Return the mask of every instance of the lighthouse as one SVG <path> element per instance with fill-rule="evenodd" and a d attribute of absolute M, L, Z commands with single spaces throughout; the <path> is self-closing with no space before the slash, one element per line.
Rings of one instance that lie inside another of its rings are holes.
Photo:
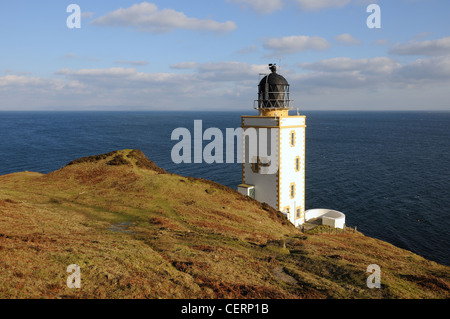
<path fill-rule="evenodd" d="M 241 116 L 242 140 L 242 183 L 238 187 L 238 191 L 261 202 L 266 203 L 275 209 L 282 212 L 291 223 L 297 226 L 305 223 L 305 139 L 306 117 L 298 114 L 290 115 L 289 111 L 293 109 L 289 95 L 289 83 L 283 76 L 277 73 L 277 68 L 275 64 L 269 64 L 270 74 L 265 75 L 260 81 L 258 87 L 258 99 L 254 101 L 254 109 L 258 110 L 258 115 Z"/>

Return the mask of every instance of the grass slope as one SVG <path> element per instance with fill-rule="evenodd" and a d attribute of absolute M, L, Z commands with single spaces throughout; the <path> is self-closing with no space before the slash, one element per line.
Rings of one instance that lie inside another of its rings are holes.
<path fill-rule="evenodd" d="M 304 234 L 287 222 L 280 214 L 269 207 L 241 195 L 235 191 L 210 181 L 170 174 L 158 167 L 137 150 L 124 150 L 75 160 L 60 170 L 47 174 L 24 172 L 0 176 L 0 298 L 449 298 L 450 276 L 449 268 L 360 233 L 330 234 Z M 368 274 L 366 270 L 369 264 L 378 264 L 381 268 L 382 289 L 369 289 L 366 285 Z M 81 289 L 69 289 L 66 285 L 68 274 L 65 269 L 71 264 L 78 264 L 81 269 Z"/>

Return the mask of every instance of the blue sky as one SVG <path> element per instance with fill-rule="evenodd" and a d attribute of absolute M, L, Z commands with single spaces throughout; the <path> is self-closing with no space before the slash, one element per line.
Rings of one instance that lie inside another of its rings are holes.
<path fill-rule="evenodd" d="M 0 8 L 0 110 L 252 110 L 260 73 L 268 73 L 267 63 L 277 63 L 281 74 L 289 80 L 294 105 L 302 110 L 450 110 L 450 0 L 226 0 L 102 1 L 98 0 L 46 1 L 1 1 Z M 65 9 L 72 3 L 78 4 L 82 12 L 80 29 L 68 29 L 66 22 L 69 15 Z M 374 2 L 381 7 L 381 29 L 368 29 L 366 20 L 370 14 L 365 9 Z"/>

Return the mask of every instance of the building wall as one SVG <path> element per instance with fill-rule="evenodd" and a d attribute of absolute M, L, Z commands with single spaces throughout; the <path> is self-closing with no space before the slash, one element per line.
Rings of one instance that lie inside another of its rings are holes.
<path fill-rule="evenodd" d="M 245 134 L 243 137 L 243 156 L 245 156 L 242 166 L 242 179 L 243 183 L 253 185 L 255 186 L 255 199 L 263 203 L 266 203 L 275 208 L 278 206 L 278 184 L 279 134 L 279 130 L 278 126 L 279 122 L 279 118 L 270 118 L 255 116 L 247 116 L 249 117 L 242 116 L 242 127 L 244 132 L 250 128 L 255 130 L 258 141 L 255 143 L 259 144 L 259 140 L 262 136 L 261 131 L 266 129 L 266 135 L 267 141 L 271 141 L 268 146 L 266 152 L 260 152 L 259 146 L 255 151 L 259 152 L 255 155 L 262 155 L 262 153 L 269 156 L 260 156 L 259 160 L 261 164 L 268 163 L 270 159 L 275 159 L 275 163 L 270 163 L 270 165 L 274 165 L 275 169 L 272 174 L 268 174 L 268 167 L 260 167 L 260 171 L 255 173 L 251 163 L 249 163 L 250 158 L 249 139 L 245 140 Z M 273 146 L 271 140 L 271 135 L 273 131 L 275 138 Z M 259 159 L 252 157 L 251 160 L 255 162 Z"/>
<path fill-rule="evenodd" d="M 278 184 L 277 180 L 278 178 L 277 174 L 266 175 L 258 174 L 253 173 L 252 169 L 250 164 L 244 164 L 243 182 L 246 184 L 255 185 L 255 199 L 262 203 L 266 203 L 275 208 L 277 207 L 278 199 Z"/>
<path fill-rule="evenodd" d="M 288 217 L 291 222 L 297 226 L 304 223 L 305 199 L 305 117 L 290 117 L 281 119 L 280 128 L 280 162 L 279 191 L 280 197 L 279 210 L 283 212 L 289 211 Z M 292 198 L 291 189 L 292 185 L 294 188 L 294 195 Z M 292 143 L 292 136 L 293 134 L 294 143 Z M 298 216 L 297 212 L 298 208 L 300 211 Z M 298 168 L 296 161 L 298 158 Z"/>
<path fill-rule="evenodd" d="M 305 204 L 305 136 L 306 120 L 305 116 L 273 117 L 249 116 L 242 116 L 242 127 L 244 130 L 248 128 L 255 128 L 259 139 L 261 127 L 277 132 L 277 138 L 275 142 L 278 147 L 271 147 L 272 159 L 274 154 L 278 154 L 278 168 L 274 174 L 267 174 L 255 173 L 252 169 L 252 164 L 244 162 L 242 165 L 242 182 L 248 184 L 255 185 L 255 199 L 261 202 L 265 202 L 274 208 L 283 212 L 289 210 L 288 218 L 295 226 L 303 224 L 304 220 Z M 243 146 L 244 154 L 248 154 L 249 150 L 248 146 L 243 140 Z M 291 198 L 291 185 L 294 185 L 295 189 L 294 196 Z M 294 135 L 295 144 L 291 146 L 291 136 L 292 132 Z M 296 168 L 296 157 L 299 161 L 299 165 Z M 297 217 L 297 209 L 300 209 L 300 215 Z"/>

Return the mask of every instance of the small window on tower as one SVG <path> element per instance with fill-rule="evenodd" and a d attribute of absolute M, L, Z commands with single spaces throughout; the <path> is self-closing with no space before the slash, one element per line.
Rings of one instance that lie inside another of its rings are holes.
<path fill-rule="evenodd" d="M 298 172 L 300 171 L 300 158 L 298 155 L 295 159 L 295 171 Z"/>
<path fill-rule="evenodd" d="M 291 147 L 295 146 L 296 142 L 296 135 L 295 131 L 291 131 L 290 134 L 290 143 Z"/>
<path fill-rule="evenodd" d="M 292 200 L 295 196 L 295 183 L 292 183 L 290 186 L 290 197 Z"/>
<path fill-rule="evenodd" d="M 296 218 L 300 218 L 301 216 L 301 208 L 297 208 L 296 211 Z"/>

